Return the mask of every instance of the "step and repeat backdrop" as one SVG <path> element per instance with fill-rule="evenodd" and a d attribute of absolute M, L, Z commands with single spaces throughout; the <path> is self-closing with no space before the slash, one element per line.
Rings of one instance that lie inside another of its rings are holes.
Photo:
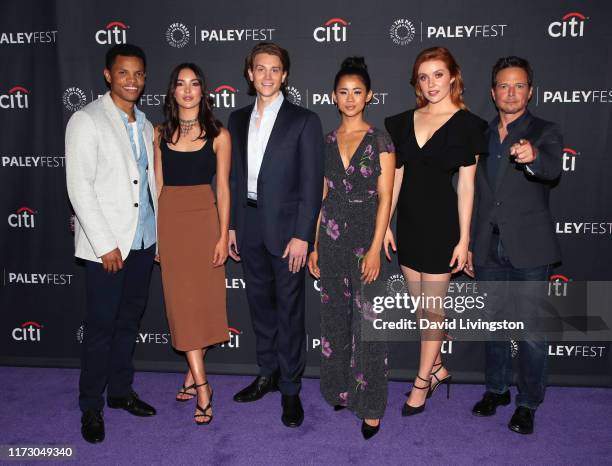
<path fill-rule="evenodd" d="M 114 44 L 129 42 L 141 46 L 148 56 L 147 85 L 138 105 L 153 123 L 159 123 L 170 71 L 178 63 L 192 61 L 204 69 L 218 118 L 226 124 L 230 112 L 251 102 L 242 73 L 245 54 L 259 41 L 275 41 L 289 50 L 292 62 L 287 98 L 320 114 L 326 132 L 338 126 L 339 118 L 331 98 L 333 78 L 343 58 L 352 55 L 365 56 L 373 79 L 374 97 L 367 110 L 367 120 L 381 128 L 385 117 L 414 106 L 414 94 L 409 82 L 412 64 L 420 49 L 442 45 L 452 50 L 464 73 L 466 101 L 472 111 L 490 121 L 496 114 L 490 98 L 490 69 L 499 56 L 520 55 L 530 60 L 536 73 L 530 110 L 537 116 L 557 122 L 564 131 L 563 174 L 551 198 L 556 231 L 563 250 L 563 261 L 551 276 L 550 290 L 561 297 L 574 282 L 612 280 L 612 236 L 612 117 L 612 3 L 593 1 L 513 1 L 467 0 L 460 2 L 351 1 L 269 2 L 218 2 L 190 0 L 161 1 L 5 0 L 0 6 L 0 260 L 2 275 L 0 306 L 0 360 L 1 364 L 77 367 L 85 304 L 84 268 L 73 257 L 73 216 L 66 192 L 64 160 L 64 129 L 71 114 L 107 91 L 102 75 L 105 51 Z M 256 373 L 254 342 L 240 265 L 230 262 L 226 266 L 230 341 L 209 354 L 210 369 L 219 373 Z M 553 384 L 612 386 L 610 342 L 575 341 L 549 343 L 549 382 Z M 163 303 L 159 267 L 155 266 L 148 305 L 138 337 L 135 357 L 138 368 L 146 370 L 183 370 L 184 358 L 172 350 Z M 483 343 L 447 340 L 442 346 L 448 366 L 459 381 L 483 381 Z M 320 350 L 318 282 L 307 279 L 307 375 L 317 376 Z M 418 361 L 417 343 L 391 343 L 391 376 L 399 379 L 413 377 Z M 396 264 L 387 264 L 382 276 L 390 289 L 400 289 L 403 280 Z"/>

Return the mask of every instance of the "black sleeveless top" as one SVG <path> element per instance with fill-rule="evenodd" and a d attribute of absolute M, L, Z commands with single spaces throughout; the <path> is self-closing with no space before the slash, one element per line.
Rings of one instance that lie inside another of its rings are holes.
<path fill-rule="evenodd" d="M 162 159 L 163 179 L 164 185 L 171 186 L 186 186 L 193 185 L 210 184 L 216 172 L 216 155 L 212 148 L 213 141 L 207 140 L 203 147 L 195 151 L 183 152 L 174 150 L 168 147 L 167 141 L 162 138 L 160 144 Z"/>

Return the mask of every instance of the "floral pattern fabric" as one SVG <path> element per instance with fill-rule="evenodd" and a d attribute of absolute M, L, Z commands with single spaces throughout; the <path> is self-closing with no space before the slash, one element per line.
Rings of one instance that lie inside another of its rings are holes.
<path fill-rule="evenodd" d="M 381 418 L 384 414 L 387 398 L 387 342 L 361 341 L 361 326 L 364 320 L 372 321 L 375 317 L 367 291 L 372 287 L 362 285 L 360 269 L 363 258 L 369 249 L 373 237 L 378 206 L 377 179 L 381 171 L 379 156 L 381 152 L 395 152 L 394 148 L 388 133 L 371 127 L 357 148 L 345 170 L 340 154 L 335 131 L 326 136 L 325 147 L 325 172 L 328 194 L 322 205 L 318 252 L 321 277 L 321 393 L 330 405 L 342 405 L 353 411 L 359 418 Z"/>

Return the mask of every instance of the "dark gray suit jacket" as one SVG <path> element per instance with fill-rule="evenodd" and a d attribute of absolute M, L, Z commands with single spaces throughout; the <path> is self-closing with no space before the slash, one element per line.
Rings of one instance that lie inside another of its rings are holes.
<path fill-rule="evenodd" d="M 471 232 L 471 244 L 470 249 L 473 253 L 473 260 L 476 265 L 485 265 L 492 234 L 492 225 L 497 224 L 505 253 L 514 267 L 523 268 L 552 264 L 561 261 L 561 255 L 549 206 L 549 192 L 553 183 L 561 174 L 562 164 L 563 139 L 559 127 L 555 124 L 535 117 L 529 113 L 508 136 L 510 146 L 522 139 L 528 140 L 537 150 L 537 158 L 529 167 L 534 173 L 530 174 L 523 165 L 512 162 L 510 157 L 503 157 L 495 180 L 489 180 L 487 176 L 487 156 L 481 159 L 476 176 L 476 190 Z M 496 135 L 488 128 L 487 137 L 496 137 Z"/>

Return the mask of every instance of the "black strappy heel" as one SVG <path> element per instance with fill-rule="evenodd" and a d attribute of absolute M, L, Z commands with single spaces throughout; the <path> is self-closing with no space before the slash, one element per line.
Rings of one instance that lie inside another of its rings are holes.
<path fill-rule="evenodd" d="M 406 403 L 403 404 L 402 411 L 402 416 L 409 416 L 418 414 L 424 411 L 426 403 L 425 401 L 421 406 L 415 407 L 411 406 Z M 417 379 L 422 380 L 420 381 L 426 382 L 426 385 L 421 387 L 413 385 L 413 389 L 426 390 L 430 390 L 431 381 L 420 377 L 421 376 L 417 375 Z M 408 397 L 410 393 L 408 392 Z"/>
<path fill-rule="evenodd" d="M 436 364 L 434 364 L 433 367 L 440 366 L 430 374 L 435 378 L 437 382 L 433 385 L 430 384 L 429 390 L 426 398 L 429 399 L 440 385 L 445 384 L 447 385 L 447 399 L 451 398 L 450 397 L 450 389 L 452 382 L 452 375 L 448 375 L 442 379 L 440 379 L 435 375 L 443 368 L 442 362 Z"/>
<path fill-rule="evenodd" d="M 201 412 L 203 414 L 197 414 L 199 413 L 194 414 L 194 418 L 197 425 L 207 425 L 211 423 L 213 418 L 213 414 L 206 414 L 207 411 L 212 408 L 213 391 L 211 391 L 208 404 L 203 408 L 198 404 L 196 404 L 196 410 Z M 195 385 L 196 389 L 203 386 L 208 385 L 208 382 L 204 382 L 203 384 Z M 201 417 L 205 418 L 202 422 L 197 419 Z"/>
<path fill-rule="evenodd" d="M 197 396 L 197 391 L 196 394 L 190 393 L 188 390 L 196 389 L 196 384 L 194 383 L 186 387 L 184 384 L 183 384 L 177 393 L 175 400 L 178 402 L 186 402 L 191 400 L 195 397 Z M 179 398 L 180 395 L 186 395 L 190 397 L 188 398 Z"/>

